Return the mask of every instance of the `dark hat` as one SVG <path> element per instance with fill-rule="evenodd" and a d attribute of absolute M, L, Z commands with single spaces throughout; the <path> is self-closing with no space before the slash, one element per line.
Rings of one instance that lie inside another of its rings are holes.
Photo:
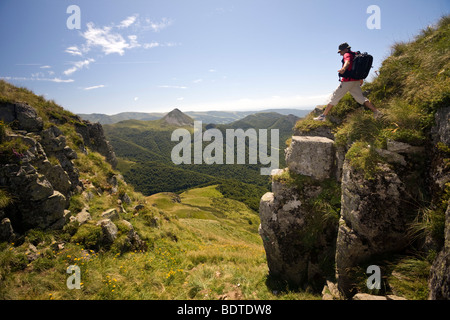
<path fill-rule="evenodd" d="M 339 53 L 343 50 L 352 48 L 348 45 L 349 44 L 345 42 L 345 43 L 340 44 L 338 50 L 339 48 L 338 53 Z"/>

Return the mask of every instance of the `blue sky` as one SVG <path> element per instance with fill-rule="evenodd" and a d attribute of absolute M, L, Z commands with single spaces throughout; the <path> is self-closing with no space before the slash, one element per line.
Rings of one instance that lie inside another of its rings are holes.
<path fill-rule="evenodd" d="M 268 108 L 290 108 L 309 109 L 319 104 L 323 104 L 338 84 L 337 71 L 340 67 L 340 57 L 337 53 L 338 44 L 348 42 L 354 50 L 366 51 L 374 55 L 374 71 L 388 55 L 393 42 L 412 40 L 417 33 L 450 11 L 450 0 L 398 0 L 394 1 L 376 0 L 314 0 L 119 0 L 0 0 L 0 77 L 16 85 L 26 87 L 76 113 L 101 113 L 112 114 L 128 111 L 153 112 L 167 112 L 176 107 L 183 111 L 204 110 L 254 110 Z M 370 4 L 380 7 L 381 29 L 368 29 L 367 22 L 372 13 L 366 13 Z M 80 8 L 80 29 L 69 29 L 66 22 L 71 15 L 66 9 L 72 4 Z"/>

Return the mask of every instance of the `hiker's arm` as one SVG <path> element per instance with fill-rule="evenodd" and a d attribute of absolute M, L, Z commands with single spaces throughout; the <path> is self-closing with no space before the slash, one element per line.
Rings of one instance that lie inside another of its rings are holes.
<path fill-rule="evenodd" d="M 343 65 L 342 69 L 338 70 L 338 72 L 342 74 L 346 71 L 350 64 L 350 61 L 345 61 L 344 65 Z"/>

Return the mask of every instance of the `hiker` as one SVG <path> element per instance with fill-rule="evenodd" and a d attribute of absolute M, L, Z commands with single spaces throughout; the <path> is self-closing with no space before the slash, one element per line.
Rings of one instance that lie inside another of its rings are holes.
<path fill-rule="evenodd" d="M 368 99 L 364 97 L 361 88 L 364 80 L 358 80 L 347 76 L 345 72 L 352 69 L 354 54 L 351 50 L 351 47 L 346 43 L 342 43 L 339 47 L 338 53 L 343 57 L 342 62 L 343 66 L 338 72 L 342 78 L 338 87 L 333 93 L 323 113 L 318 117 L 314 118 L 314 120 L 324 121 L 327 115 L 334 105 L 335 106 L 346 93 L 350 92 L 353 97 L 358 103 L 362 104 L 372 110 L 376 116 L 380 114 L 378 110 L 374 106 Z"/>

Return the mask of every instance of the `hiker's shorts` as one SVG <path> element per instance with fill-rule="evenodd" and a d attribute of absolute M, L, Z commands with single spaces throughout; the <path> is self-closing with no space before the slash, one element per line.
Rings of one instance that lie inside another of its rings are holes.
<path fill-rule="evenodd" d="M 360 82 L 359 80 L 357 81 L 353 81 L 341 82 L 337 89 L 334 91 L 329 100 L 328 103 L 334 106 L 342 99 L 347 92 L 351 92 L 350 93 L 353 97 L 359 104 L 363 104 L 367 101 L 369 101 L 368 99 L 364 97 L 360 86 Z"/>

